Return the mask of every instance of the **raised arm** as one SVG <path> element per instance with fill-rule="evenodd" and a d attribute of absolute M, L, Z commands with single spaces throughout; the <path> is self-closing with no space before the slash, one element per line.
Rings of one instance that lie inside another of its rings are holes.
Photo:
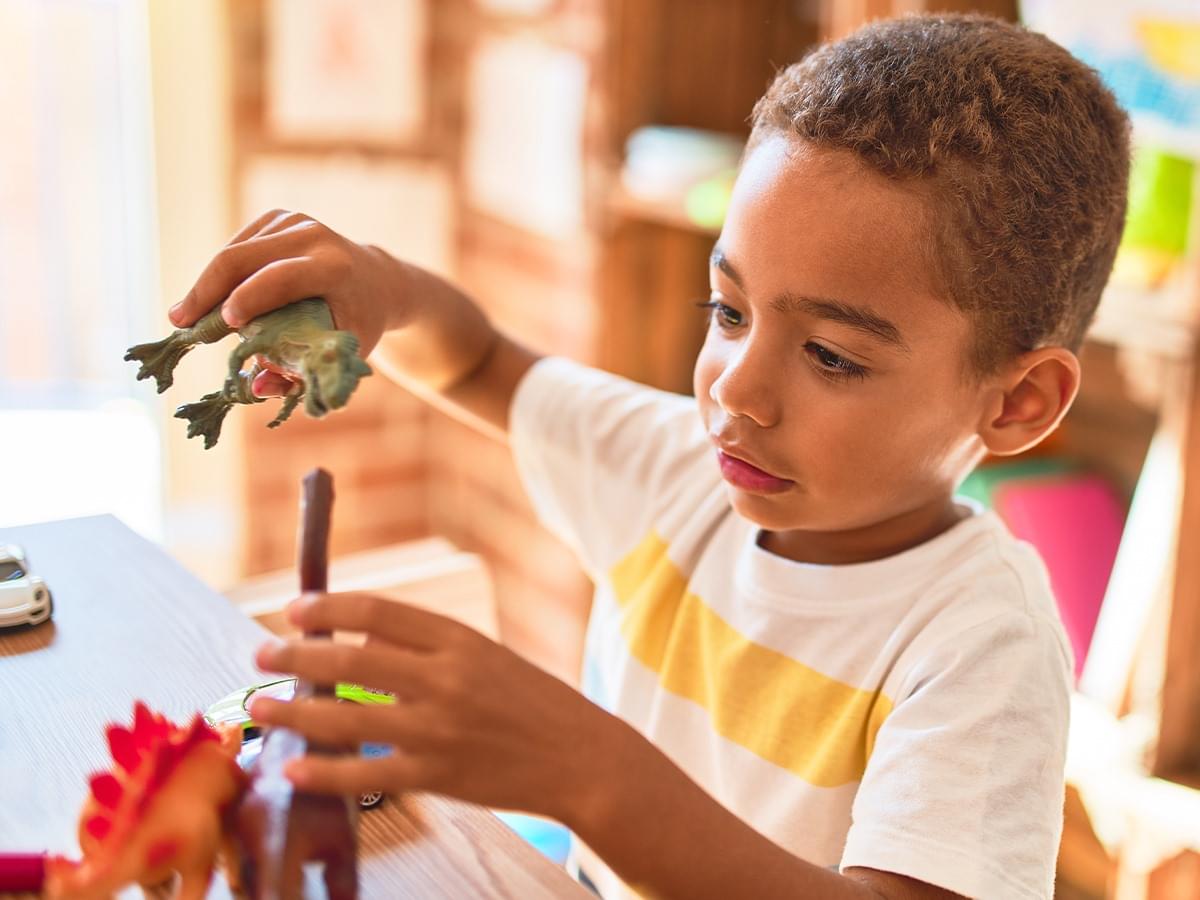
<path fill-rule="evenodd" d="M 491 436 L 503 437 L 507 431 L 509 405 L 517 383 L 538 357 L 496 330 L 476 302 L 441 278 L 395 258 L 378 247 L 355 243 L 304 214 L 274 209 L 247 225 L 210 261 L 187 296 L 169 312 L 172 322 L 179 327 L 191 325 L 224 300 L 223 319 L 234 328 L 264 313 L 299 299 L 320 295 L 328 302 L 336 327 L 356 334 L 362 350 L 390 377 L 438 407 Z M 259 379 L 255 387 L 260 394 L 283 394 L 289 385 L 280 377 Z"/>
<path fill-rule="evenodd" d="M 394 305 L 401 317 L 384 334 L 371 359 L 385 374 L 437 407 L 484 432 L 502 438 L 508 431 L 508 415 L 514 391 L 522 376 L 539 357 L 495 328 L 475 301 L 450 283 L 420 268 L 388 257 L 396 267 L 400 298 Z M 368 248 L 369 252 L 387 255 L 379 248 Z"/>

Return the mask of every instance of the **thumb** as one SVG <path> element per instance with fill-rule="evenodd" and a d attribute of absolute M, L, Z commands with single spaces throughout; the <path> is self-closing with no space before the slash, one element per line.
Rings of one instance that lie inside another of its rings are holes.
<path fill-rule="evenodd" d="M 263 371 L 256 375 L 252 384 L 252 393 L 257 397 L 281 396 L 287 393 L 291 388 L 294 382 L 272 371 Z"/>

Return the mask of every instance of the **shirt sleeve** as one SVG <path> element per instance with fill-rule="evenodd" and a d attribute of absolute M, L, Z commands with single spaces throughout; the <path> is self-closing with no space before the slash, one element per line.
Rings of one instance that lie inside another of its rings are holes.
<path fill-rule="evenodd" d="M 924 656 L 907 678 L 909 689 L 881 726 L 854 804 L 841 868 L 861 866 L 899 873 L 973 898 L 1051 898 L 1061 830 L 1070 679 L 1067 654 L 1051 623 L 1016 610 L 969 629 Z"/>
<path fill-rule="evenodd" d="M 652 389 L 617 376 L 560 358 L 550 357 L 538 361 L 519 383 L 510 410 L 509 437 L 520 478 L 542 522 L 572 547 L 593 578 L 608 569 L 654 527 L 656 519 L 669 506 L 685 503 L 720 477 L 693 398 Z"/>

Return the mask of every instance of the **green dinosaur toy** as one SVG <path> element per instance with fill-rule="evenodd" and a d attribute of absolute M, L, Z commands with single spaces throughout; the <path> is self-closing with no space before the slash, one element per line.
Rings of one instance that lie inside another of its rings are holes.
<path fill-rule="evenodd" d="M 358 355 L 359 340 L 349 332 L 335 330 L 328 306 L 322 298 L 308 298 L 258 316 L 237 330 L 242 342 L 230 353 L 228 374 L 222 390 L 205 395 L 198 401 L 177 407 L 175 417 L 189 420 L 187 437 L 203 435 L 206 450 L 216 444 L 225 415 L 235 403 L 257 403 L 266 398 L 255 397 L 251 388 L 255 378 L 264 371 L 275 371 L 295 381 L 270 427 L 277 427 L 288 418 L 303 397 L 306 414 L 317 419 L 345 404 L 361 378 L 371 374 L 371 369 Z M 198 343 L 215 343 L 234 331 L 221 318 L 221 303 L 189 328 L 178 329 L 161 341 L 132 346 L 123 358 L 141 363 L 136 379 L 155 378 L 159 394 L 173 384 L 173 372 L 181 357 Z M 243 365 L 253 359 L 251 365 L 243 372 Z"/>

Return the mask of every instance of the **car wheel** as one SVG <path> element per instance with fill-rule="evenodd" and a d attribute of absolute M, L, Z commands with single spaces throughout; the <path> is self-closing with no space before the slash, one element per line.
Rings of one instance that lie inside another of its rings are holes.
<path fill-rule="evenodd" d="M 361 809 L 371 809 L 380 805 L 383 801 L 385 794 L 381 791 L 371 791 L 362 793 L 359 798 L 359 804 Z"/>

